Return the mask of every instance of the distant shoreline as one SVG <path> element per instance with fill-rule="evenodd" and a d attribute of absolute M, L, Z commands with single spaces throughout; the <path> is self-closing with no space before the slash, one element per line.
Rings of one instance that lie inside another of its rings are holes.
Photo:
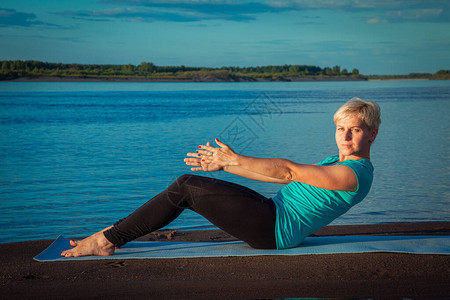
<path fill-rule="evenodd" d="M 96 82 L 100 83 L 107 82 L 113 82 L 154 83 L 184 83 L 182 82 L 191 83 L 200 82 L 204 83 L 211 82 L 336 82 L 359 81 L 426 81 L 434 79 L 422 78 L 389 78 L 383 79 L 349 78 L 330 77 L 330 78 L 321 77 L 315 78 L 304 78 L 288 77 L 283 80 L 270 80 L 266 79 L 244 80 L 240 80 L 234 81 L 230 80 L 210 79 L 199 79 L 163 78 L 160 79 L 156 78 L 136 78 L 130 77 L 122 78 L 104 77 L 106 78 L 94 77 L 49 77 L 22 77 L 10 80 L 3 80 L 3 82 L 67 82 L 65 83 L 74 82 Z"/>
<path fill-rule="evenodd" d="M 339 81 L 368 81 L 364 78 L 341 78 L 337 77 L 333 78 L 320 77 L 316 78 L 287 77 L 283 80 L 268 80 L 264 79 L 246 80 L 244 79 L 235 81 L 231 80 L 209 79 L 187 78 L 189 79 L 173 78 L 138 78 L 128 77 L 124 78 L 104 77 L 105 78 L 97 77 L 21 77 L 14 79 L 4 81 L 13 82 L 144 82 L 167 83 L 194 82 L 306 82 Z"/>
<path fill-rule="evenodd" d="M 368 79 L 368 81 L 427 81 L 432 80 L 434 79 L 422 78 L 393 78 L 391 79 Z"/>
<path fill-rule="evenodd" d="M 127 64 L 123 65 L 99 64 L 79 64 L 75 63 L 69 64 L 44 62 L 28 60 L 7 61 L 1 61 L 0 81 L 37 82 L 171 82 L 296 82 L 335 81 L 368 81 L 433 80 L 450 79 L 450 70 L 442 69 L 434 73 L 417 73 L 384 75 L 380 74 L 362 75 L 357 68 L 353 68 L 350 73 L 346 68 L 342 69 L 337 65 L 331 68 L 308 65 L 275 65 L 243 67 L 231 66 L 216 68 L 210 67 L 158 66 L 150 62 L 143 62 L 138 65 Z"/>

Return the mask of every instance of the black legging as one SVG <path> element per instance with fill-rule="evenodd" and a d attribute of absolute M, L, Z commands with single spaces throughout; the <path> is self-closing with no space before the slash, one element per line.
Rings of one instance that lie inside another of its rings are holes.
<path fill-rule="evenodd" d="M 153 198 L 127 217 L 118 221 L 112 228 L 104 232 L 105 237 L 116 246 L 121 246 L 130 241 L 167 225 L 179 216 L 184 209 L 189 209 L 200 214 L 222 230 L 247 243 L 253 248 L 266 249 L 276 249 L 275 232 L 276 210 L 273 201 L 246 187 L 229 182 L 212 178 L 194 175 L 183 175 L 165 190 Z"/>

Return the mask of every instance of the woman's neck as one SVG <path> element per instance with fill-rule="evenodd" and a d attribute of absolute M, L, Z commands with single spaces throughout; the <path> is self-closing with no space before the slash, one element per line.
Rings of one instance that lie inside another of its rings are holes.
<path fill-rule="evenodd" d="M 339 162 L 341 162 L 347 160 L 355 160 L 366 159 L 370 160 L 370 154 L 364 155 L 363 156 L 355 155 L 346 156 L 339 154 Z"/>

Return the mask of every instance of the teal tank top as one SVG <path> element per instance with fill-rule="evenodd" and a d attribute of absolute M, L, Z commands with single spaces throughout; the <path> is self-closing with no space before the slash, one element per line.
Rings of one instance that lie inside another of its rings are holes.
<path fill-rule="evenodd" d="M 320 188 L 299 182 L 292 182 L 282 188 L 273 199 L 276 206 L 277 213 L 275 230 L 277 249 L 291 248 L 300 245 L 305 238 L 331 222 L 338 217 L 346 212 L 353 206 L 363 200 L 368 193 L 372 184 L 373 176 L 373 167 L 371 163 L 368 159 L 353 160 L 347 160 L 339 163 L 339 156 L 331 156 L 316 165 L 329 165 L 334 164 L 347 166 L 351 168 L 357 177 L 357 186 L 356 191 L 339 191 Z"/>

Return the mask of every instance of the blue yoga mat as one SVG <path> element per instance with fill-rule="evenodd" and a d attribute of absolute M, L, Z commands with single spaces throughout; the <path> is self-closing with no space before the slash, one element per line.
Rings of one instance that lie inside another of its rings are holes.
<path fill-rule="evenodd" d="M 110 259 L 157 259 L 209 257 L 251 256 L 272 255 L 300 255 L 378 252 L 390 252 L 424 254 L 450 254 L 450 236 L 344 236 L 322 237 L 308 237 L 299 247 L 281 250 L 267 250 L 253 249 L 245 243 L 240 241 L 232 242 L 158 242 L 151 241 L 147 242 L 129 242 L 120 249 L 117 249 L 113 256 L 89 256 L 73 258 L 60 257 L 61 252 L 71 248 L 69 241 L 61 235 L 45 250 L 33 259 L 43 262 L 51 261 L 87 260 Z"/>

